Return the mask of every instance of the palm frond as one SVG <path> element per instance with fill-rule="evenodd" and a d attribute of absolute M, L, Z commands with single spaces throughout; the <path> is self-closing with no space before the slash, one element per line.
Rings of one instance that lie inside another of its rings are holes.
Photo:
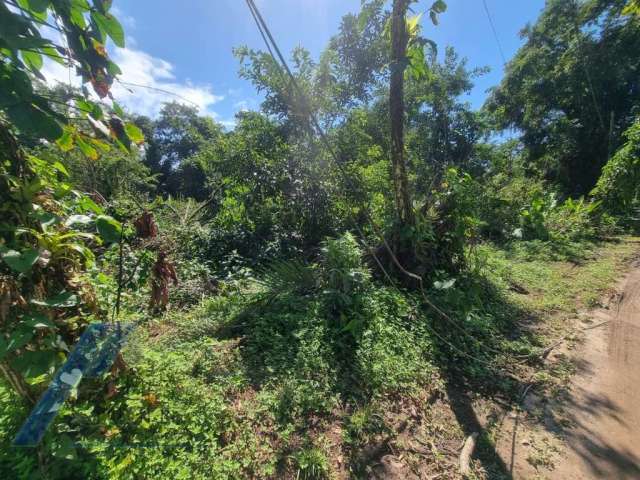
<path fill-rule="evenodd" d="M 272 262 L 266 267 L 259 271 L 258 282 L 274 294 L 289 293 L 298 293 L 303 294 L 311 291 L 317 286 L 317 276 L 314 270 L 299 259 L 293 259 L 291 260 L 276 260 Z"/>

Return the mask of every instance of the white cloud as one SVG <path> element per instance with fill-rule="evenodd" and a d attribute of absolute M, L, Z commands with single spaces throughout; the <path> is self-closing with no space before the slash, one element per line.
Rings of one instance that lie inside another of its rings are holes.
<path fill-rule="evenodd" d="M 124 14 L 120 8 L 116 5 L 113 5 L 110 10 L 110 11 L 119 21 L 125 28 L 125 31 L 129 31 L 136 28 L 136 22 L 134 18 L 128 15 Z"/>
<path fill-rule="evenodd" d="M 197 85 L 188 80 L 181 82 L 176 79 L 174 72 L 174 66 L 166 60 L 152 56 L 145 52 L 131 48 L 116 48 L 112 53 L 112 58 L 118 65 L 123 72 L 114 83 L 111 91 L 116 101 L 132 112 L 153 117 L 159 113 L 163 103 L 173 101 L 190 105 L 196 106 L 201 113 L 217 117 L 217 113 L 211 109 L 213 105 L 222 100 L 223 96 L 214 94 L 211 85 Z M 72 70 L 70 80 L 69 69 L 52 61 L 46 61 L 42 71 L 45 76 L 50 83 L 58 82 L 79 85 L 80 80 Z"/>
<path fill-rule="evenodd" d="M 47 80 L 48 85 L 53 85 L 58 82 L 75 86 L 80 86 L 80 79 L 75 75 L 75 71 L 64 66 L 45 57 L 43 67 L 41 72 Z"/>
<path fill-rule="evenodd" d="M 177 82 L 173 70 L 173 65 L 165 60 L 154 57 L 143 51 L 126 49 L 117 49 L 112 57 L 123 72 L 119 79 L 121 83 L 115 82 L 112 91 L 117 101 L 128 107 L 131 111 L 152 116 L 156 115 L 164 102 L 173 101 L 194 105 L 203 113 L 207 113 L 213 116 L 218 116 L 210 108 L 216 103 L 220 101 L 225 97 L 214 94 L 210 85 L 196 85 L 187 80 L 183 82 Z"/>
<path fill-rule="evenodd" d="M 241 100 L 235 103 L 234 102 L 233 108 L 237 111 L 243 112 L 249 110 L 249 101 L 247 100 Z"/>

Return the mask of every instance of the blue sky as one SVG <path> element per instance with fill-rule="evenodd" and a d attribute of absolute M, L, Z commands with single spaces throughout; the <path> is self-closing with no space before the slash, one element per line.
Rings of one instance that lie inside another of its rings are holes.
<path fill-rule="evenodd" d="M 259 99 L 251 84 L 238 78 L 238 63 L 232 54 L 232 48 L 244 44 L 256 48 L 264 48 L 244 0 L 115 0 L 112 8 L 125 27 L 127 35 L 127 48 L 123 50 L 112 48 L 113 56 L 124 71 L 123 80 L 174 92 L 198 105 L 204 111 L 231 128 L 236 111 L 247 108 L 259 108 Z M 470 66 L 490 66 L 491 73 L 478 80 L 476 87 L 468 99 L 476 108 L 483 103 L 486 90 L 499 82 L 502 75 L 502 62 L 500 53 L 481 0 L 447 0 L 449 10 L 441 16 L 439 27 L 423 19 L 425 35 L 436 41 L 441 51 L 450 44 L 464 57 L 468 58 Z M 304 46 L 317 58 L 329 39 L 337 31 L 342 15 L 359 10 L 360 0 L 256 0 L 258 5 L 281 47 L 286 51 L 298 45 Z M 544 0 L 486 0 L 507 59 L 513 55 L 521 44 L 518 33 L 525 24 L 536 19 L 544 5 Z M 162 92 L 132 87 L 119 86 L 113 92 L 129 110 L 153 116 L 170 96 Z M 69 76 L 67 71 L 56 71 L 55 65 L 50 65 L 52 75 L 63 80 Z M 413 5 L 415 11 L 425 10 L 431 2 L 423 0 Z"/>

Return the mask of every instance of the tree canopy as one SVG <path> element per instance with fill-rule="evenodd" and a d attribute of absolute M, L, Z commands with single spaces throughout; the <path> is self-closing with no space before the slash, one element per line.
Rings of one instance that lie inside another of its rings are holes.
<path fill-rule="evenodd" d="M 523 28 L 522 34 L 525 44 L 508 64 L 505 77 L 487 102 L 486 108 L 493 114 L 498 127 L 515 129 L 521 136 L 531 168 L 538 171 L 551 181 L 559 182 L 565 192 L 575 195 L 587 194 L 595 186 L 603 166 L 621 143 L 621 135 L 634 121 L 640 99 L 640 90 L 638 72 L 640 60 L 635 53 L 640 46 L 640 31 L 637 17 L 623 15 L 627 2 L 622 0 L 600 0 L 578 1 L 553 0 L 548 2 L 536 23 Z"/>

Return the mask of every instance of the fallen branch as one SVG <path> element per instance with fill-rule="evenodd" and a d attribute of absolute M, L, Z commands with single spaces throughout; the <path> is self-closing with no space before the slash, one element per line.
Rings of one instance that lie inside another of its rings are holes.
<path fill-rule="evenodd" d="M 562 344 L 567 340 L 573 336 L 577 333 L 575 331 L 570 334 L 566 335 L 557 342 L 546 348 L 542 353 L 541 358 L 546 359 L 551 352 L 553 350 Z M 578 329 L 578 332 L 585 332 L 594 329 L 598 328 L 607 324 L 611 321 L 607 320 L 599 324 L 592 326 L 580 329 Z"/>
<path fill-rule="evenodd" d="M 477 439 L 479 435 L 477 432 L 475 432 L 468 436 L 464 443 L 460 456 L 459 460 L 460 472 L 464 477 L 468 476 L 471 472 L 470 464 L 472 456 L 476 446 Z"/>
<path fill-rule="evenodd" d="M 524 389 L 523 393 L 521 395 L 519 403 L 523 403 L 530 390 L 534 385 L 534 383 L 531 383 L 531 378 L 529 382 L 527 385 Z"/>
<path fill-rule="evenodd" d="M 576 331 L 572 332 L 572 333 L 565 336 L 555 343 L 550 346 L 546 348 L 540 356 L 541 360 L 546 360 L 551 352 L 556 348 L 563 344 L 563 343 L 574 335 L 575 335 Z M 534 386 L 532 380 L 535 375 L 534 372 L 524 386 L 523 392 L 518 403 L 522 404 L 530 391 Z M 583 333 L 587 331 L 595 329 L 610 323 L 610 320 L 608 320 L 595 325 L 591 326 L 577 330 L 577 332 Z"/>
<path fill-rule="evenodd" d="M 601 323 L 594 326 L 592 326 L 582 329 L 583 332 L 598 328 L 607 324 L 611 322 L 608 320 L 606 321 Z"/>

